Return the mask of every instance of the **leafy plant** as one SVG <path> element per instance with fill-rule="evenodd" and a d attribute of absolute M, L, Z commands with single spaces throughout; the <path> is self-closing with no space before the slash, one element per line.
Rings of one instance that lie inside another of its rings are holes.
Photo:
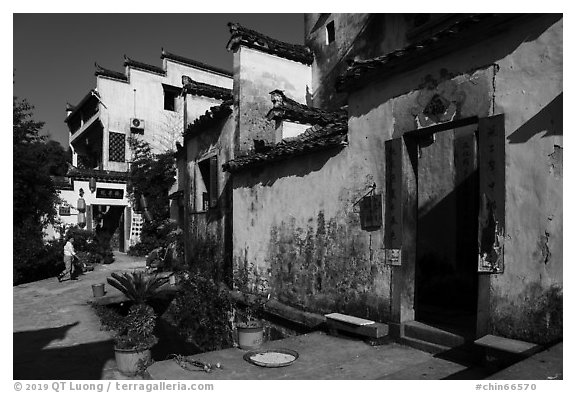
<path fill-rule="evenodd" d="M 147 300 L 155 295 L 158 289 L 163 285 L 168 282 L 169 278 L 156 275 L 151 276 L 140 271 L 141 272 L 125 273 L 120 274 L 112 272 L 111 277 L 107 278 L 108 283 L 119 290 L 127 297 L 136 304 L 143 304 Z"/>
<path fill-rule="evenodd" d="M 134 304 L 131 308 L 125 320 L 124 327 L 115 338 L 116 344 L 116 348 L 121 349 L 133 349 L 139 351 L 150 348 L 158 342 L 157 338 L 154 334 L 154 330 L 156 323 L 156 316 L 151 306 L 142 303 L 140 304 Z"/>
<path fill-rule="evenodd" d="M 232 332 L 233 306 L 228 290 L 222 288 L 212 279 L 205 274 L 199 272 L 182 272 L 179 291 L 166 314 L 172 324 L 176 326 L 187 341 L 192 343 L 202 351 L 208 351 L 231 347 L 234 341 Z"/>
<path fill-rule="evenodd" d="M 145 200 L 148 219 L 143 223 L 140 243 L 130 248 L 129 255 L 144 256 L 154 249 L 160 247 L 166 247 L 169 241 L 167 237 L 172 229 L 169 222 L 170 212 L 170 201 L 168 197 L 170 189 L 175 180 L 176 171 L 175 166 L 174 151 L 169 151 L 159 154 L 153 154 L 149 143 L 136 137 L 130 137 L 129 142 L 133 156 L 127 188 L 128 195 L 134 206 L 140 206 L 142 196 Z"/>
<path fill-rule="evenodd" d="M 259 325 L 259 321 L 260 315 L 265 305 L 270 300 L 270 292 L 268 279 L 263 276 L 253 264 L 249 264 L 238 268 L 234 275 L 234 281 L 235 287 L 243 293 L 246 299 L 244 308 L 238 310 L 237 317 L 237 324 L 249 327 Z"/>

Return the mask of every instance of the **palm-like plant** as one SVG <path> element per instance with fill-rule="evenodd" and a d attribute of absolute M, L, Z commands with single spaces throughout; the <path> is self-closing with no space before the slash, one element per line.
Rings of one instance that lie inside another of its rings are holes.
<path fill-rule="evenodd" d="M 107 278 L 108 283 L 119 290 L 127 297 L 136 304 L 143 304 L 148 299 L 154 295 L 161 286 L 168 282 L 169 278 L 167 277 L 160 277 L 157 275 L 152 276 L 148 275 L 143 272 L 135 272 L 131 273 L 124 273 L 120 274 L 112 272 L 111 277 Z"/>

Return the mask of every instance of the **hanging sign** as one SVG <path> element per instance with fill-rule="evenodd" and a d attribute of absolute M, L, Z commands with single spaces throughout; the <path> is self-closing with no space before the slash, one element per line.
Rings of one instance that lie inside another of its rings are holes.
<path fill-rule="evenodd" d="M 97 188 L 96 191 L 96 198 L 118 199 L 123 199 L 124 195 L 124 190 L 120 189 L 101 188 Z"/>

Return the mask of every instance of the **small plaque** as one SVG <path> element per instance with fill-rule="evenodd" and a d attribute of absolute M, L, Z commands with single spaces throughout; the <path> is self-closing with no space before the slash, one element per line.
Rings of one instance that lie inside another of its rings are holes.
<path fill-rule="evenodd" d="M 401 249 L 386 249 L 386 262 L 388 265 L 397 266 L 401 266 Z"/>
<path fill-rule="evenodd" d="M 120 199 L 123 199 L 124 195 L 124 190 L 120 189 L 101 188 L 97 188 L 96 193 L 96 198 Z"/>

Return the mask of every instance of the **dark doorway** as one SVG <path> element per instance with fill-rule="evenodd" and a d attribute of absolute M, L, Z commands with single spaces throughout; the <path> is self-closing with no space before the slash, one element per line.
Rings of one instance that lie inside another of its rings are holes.
<path fill-rule="evenodd" d="M 471 335 L 475 333 L 477 305 L 478 281 L 477 277 L 478 201 L 478 167 L 477 156 L 476 125 L 439 132 L 417 140 L 417 187 L 418 203 L 416 265 L 415 316 L 417 320 L 458 334 Z"/>
<path fill-rule="evenodd" d="M 110 245 L 113 250 L 121 251 L 119 238 L 124 237 L 123 225 L 122 225 L 122 217 L 126 206 L 94 205 L 93 205 L 93 210 L 94 224 L 96 236 L 99 242 L 106 246 Z M 114 237 L 115 233 L 117 233 L 117 237 Z"/>

